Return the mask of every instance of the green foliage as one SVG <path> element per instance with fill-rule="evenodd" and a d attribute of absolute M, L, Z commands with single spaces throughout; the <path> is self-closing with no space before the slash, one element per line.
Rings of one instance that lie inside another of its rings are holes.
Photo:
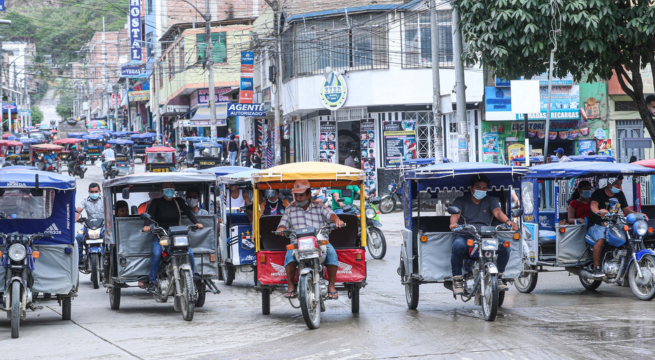
<path fill-rule="evenodd" d="M 37 106 L 32 106 L 31 111 L 32 125 L 40 124 L 43 120 L 44 119 L 44 115 L 41 109 Z"/>
<path fill-rule="evenodd" d="M 74 98 L 73 98 L 72 94 L 68 94 L 60 98 L 59 103 L 56 108 L 56 112 L 61 118 L 65 119 L 72 116 Z"/>
<path fill-rule="evenodd" d="M 555 76 L 564 76 L 569 71 L 577 81 L 588 75 L 588 79 L 610 79 L 613 70 L 618 73 L 623 90 L 637 102 L 640 114 L 651 134 L 655 138 L 655 126 L 645 104 L 641 76 L 630 77 L 625 70 L 636 74 L 649 63 L 655 71 L 655 8 L 650 5 L 652 1 L 630 0 L 556 0 L 561 16 L 556 16 L 553 22 L 551 0 L 456 0 L 453 4 L 458 9 L 461 16 L 460 26 L 464 39 L 468 45 L 468 52 L 462 56 L 469 65 L 481 62 L 501 78 L 512 79 L 522 76 L 533 76 L 547 71 L 550 53 L 554 45 L 552 26 L 558 27 L 561 18 L 561 31 L 557 36 L 557 50 L 555 54 Z"/>

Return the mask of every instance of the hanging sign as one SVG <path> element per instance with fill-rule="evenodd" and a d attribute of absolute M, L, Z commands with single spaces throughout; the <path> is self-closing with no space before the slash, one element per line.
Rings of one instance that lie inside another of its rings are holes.
<path fill-rule="evenodd" d="M 141 15 L 141 0 L 130 0 L 129 11 L 130 21 L 129 25 L 130 37 L 130 56 L 132 61 L 141 62 L 143 61 L 142 52 L 142 43 L 141 45 L 142 38 Z"/>
<path fill-rule="evenodd" d="M 250 51 L 242 51 L 241 54 L 241 73 L 240 90 L 239 103 L 246 104 L 251 104 L 254 102 L 253 95 L 253 86 L 254 64 L 254 52 Z"/>
<path fill-rule="evenodd" d="M 143 76 L 145 76 L 146 72 L 146 66 L 145 64 L 143 65 L 136 65 L 121 66 L 121 78 L 137 78 Z"/>
<path fill-rule="evenodd" d="M 227 116 L 265 116 L 266 112 L 264 110 L 264 104 L 248 104 L 232 103 L 228 103 L 227 106 Z"/>
<path fill-rule="evenodd" d="M 321 79 L 320 94 L 321 101 L 326 108 L 330 110 L 336 110 L 341 108 L 345 103 L 347 96 L 347 87 L 345 79 L 342 75 L 336 72 L 333 72 L 325 77 L 325 79 Z"/>

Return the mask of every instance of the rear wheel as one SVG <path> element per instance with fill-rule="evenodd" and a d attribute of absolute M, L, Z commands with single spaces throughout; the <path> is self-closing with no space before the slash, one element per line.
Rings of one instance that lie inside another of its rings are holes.
<path fill-rule="evenodd" d="M 355 314 L 359 313 L 360 303 L 359 304 L 360 296 L 360 287 L 356 285 L 352 287 L 351 294 L 351 310 L 353 314 Z"/>
<path fill-rule="evenodd" d="M 11 294 L 11 334 L 12 338 L 19 338 L 20 322 L 20 310 L 21 290 L 21 286 L 19 281 L 15 281 L 12 283 Z"/>
<path fill-rule="evenodd" d="M 410 283 L 405 285 L 405 292 L 407 305 L 410 310 L 416 310 L 419 300 L 419 284 Z M 399 274 L 403 282 L 410 280 L 404 276 L 406 272 L 402 256 L 400 260 L 399 270 Z"/>
<path fill-rule="evenodd" d="M 199 307 L 197 308 L 203 307 L 206 299 L 206 287 L 203 281 L 202 280 L 198 280 L 197 282 L 196 280 L 196 290 L 198 295 L 195 303 L 195 307 Z"/>
<path fill-rule="evenodd" d="M 497 275 L 493 274 L 485 273 L 483 278 L 484 284 L 484 292 L 482 302 L 482 308 L 483 316 L 486 321 L 494 321 L 496 316 L 499 302 L 499 297 L 498 280 Z"/>
<path fill-rule="evenodd" d="M 520 277 L 516 278 L 514 284 L 517 290 L 522 293 L 531 293 L 535 288 L 537 284 L 538 280 L 538 274 L 536 271 L 537 267 L 524 263 L 523 266 L 524 271 L 522 273 Z"/>
<path fill-rule="evenodd" d="M 62 298 L 62 320 L 71 320 L 72 302 L 72 298 L 68 296 Z"/>
<path fill-rule="evenodd" d="M 80 174 L 80 179 L 83 179 L 85 174 L 85 173 L 83 170 Z"/>
<path fill-rule="evenodd" d="M 381 230 L 375 227 L 368 227 L 370 238 L 371 239 L 367 239 L 367 247 L 372 257 L 379 260 L 383 259 L 386 254 L 387 247 L 386 240 L 385 236 Z"/>
<path fill-rule="evenodd" d="M 501 308 L 504 302 L 505 294 L 507 292 L 503 291 L 500 291 L 502 292 L 499 292 L 498 303 L 498 307 Z"/>
<path fill-rule="evenodd" d="M 187 270 L 183 270 L 180 279 L 182 293 L 180 297 L 181 303 L 180 302 L 182 314 L 185 321 L 189 321 L 193 320 L 195 303 L 194 294 L 195 293 L 193 279 L 191 272 Z"/>
<path fill-rule="evenodd" d="M 271 292 L 270 294 L 270 289 L 266 288 L 265 288 L 261 290 L 262 296 L 262 314 L 265 315 L 270 315 L 270 298 Z"/>
<path fill-rule="evenodd" d="M 316 291 L 313 280 L 313 273 L 301 275 L 299 281 L 299 293 L 300 305 L 304 320 L 309 329 L 317 329 L 320 325 L 321 316 L 320 315 L 320 300 Z"/>
<path fill-rule="evenodd" d="M 110 308 L 113 310 L 119 310 L 120 306 L 121 298 L 121 288 L 117 286 L 118 285 L 114 282 L 109 290 Z"/>
<path fill-rule="evenodd" d="M 595 280 L 581 276 L 579 277 L 580 281 L 583 287 L 588 290 L 595 290 L 602 284 L 602 280 Z"/>
<path fill-rule="evenodd" d="M 226 286 L 231 286 L 235 278 L 235 269 L 232 265 L 226 264 L 220 269 L 223 273 L 223 280 Z"/>
<path fill-rule="evenodd" d="M 91 279 L 93 286 L 94 290 L 99 288 L 99 278 L 100 276 L 98 266 L 98 260 L 96 255 L 94 254 L 93 253 L 90 257 L 91 267 Z"/>
<path fill-rule="evenodd" d="M 628 278 L 630 287 L 633 293 L 638 299 L 648 301 L 655 298 L 655 281 L 654 277 L 655 271 L 655 259 L 650 255 L 644 255 L 638 263 L 641 270 L 642 277 L 639 276 L 639 272 L 637 270 L 637 263 L 633 261 L 630 265 L 628 272 Z"/>
<path fill-rule="evenodd" d="M 382 214 L 386 214 L 390 213 L 395 209 L 396 205 L 396 201 L 394 197 L 390 195 L 387 195 L 381 199 L 380 206 L 379 204 L 379 209 Z"/>

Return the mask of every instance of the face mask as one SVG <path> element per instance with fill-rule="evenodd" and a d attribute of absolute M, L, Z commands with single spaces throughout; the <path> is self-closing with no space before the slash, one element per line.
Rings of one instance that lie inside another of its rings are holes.
<path fill-rule="evenodd" d="M 89 195 L 92 200 L 96 200 L 99 199 L 100 195 L 99 193 L 93 193 L 89 194 Z"/>
<path fill-rule="evenodd" d="M 192 208 L 197 207 L 199 202 L 198 199 L 197 199 L 190 198 L 186 200 L 188 206 Z"/>
<path fill-rule="evenodd" d="M 586 199 L 590 198 L 592 194 L 592 190 L 583 190 L 582 193 L 582 197 Z"/>
<path fill-rule="evenodd" d="M 481 200 L 486 197 L 488 191 L 476 190 L 475 189 L 474 196 L 477 200 Z"/>
<path fill-rule="evenodd" d="M 267 201 L 271 204 L 276 204 L 279 200 L 280 199 L 270 200 L 272 199 L 267 199 Z"/>
<path fill-rule="evenodd" d="M 166 188 L 168 189 L 163 189 L 163 193 L 165 197 L 169 198 L 173 198 L 175 194 L 175 189 L 171 188 Z"/>
<path fill-rule="evenodd" d="M 307 200 L 303 201 L 297 201 L 296 204 L 301 207 L 303 207 L 307 205 L 309 201 L 310 200 Z"/>
<path fill-rule="evenodd" d="M 613 186 L 610 189 L 613 194 L 617 194 L 622 191 L 620 190 L 622 189 L 617 188 Z"/>

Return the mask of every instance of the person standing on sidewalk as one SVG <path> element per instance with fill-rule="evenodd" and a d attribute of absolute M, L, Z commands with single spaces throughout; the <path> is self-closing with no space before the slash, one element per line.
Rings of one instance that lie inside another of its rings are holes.
<path fill-rule="evenodd" d="M 231 134 L 230 139 L 228 143 L 228 149 L 230 165 L 235 167 L 236 160 L 238 157 L 239 147 L 238 149 L 238 144 L 235 140 L 235 136 Z"/>

